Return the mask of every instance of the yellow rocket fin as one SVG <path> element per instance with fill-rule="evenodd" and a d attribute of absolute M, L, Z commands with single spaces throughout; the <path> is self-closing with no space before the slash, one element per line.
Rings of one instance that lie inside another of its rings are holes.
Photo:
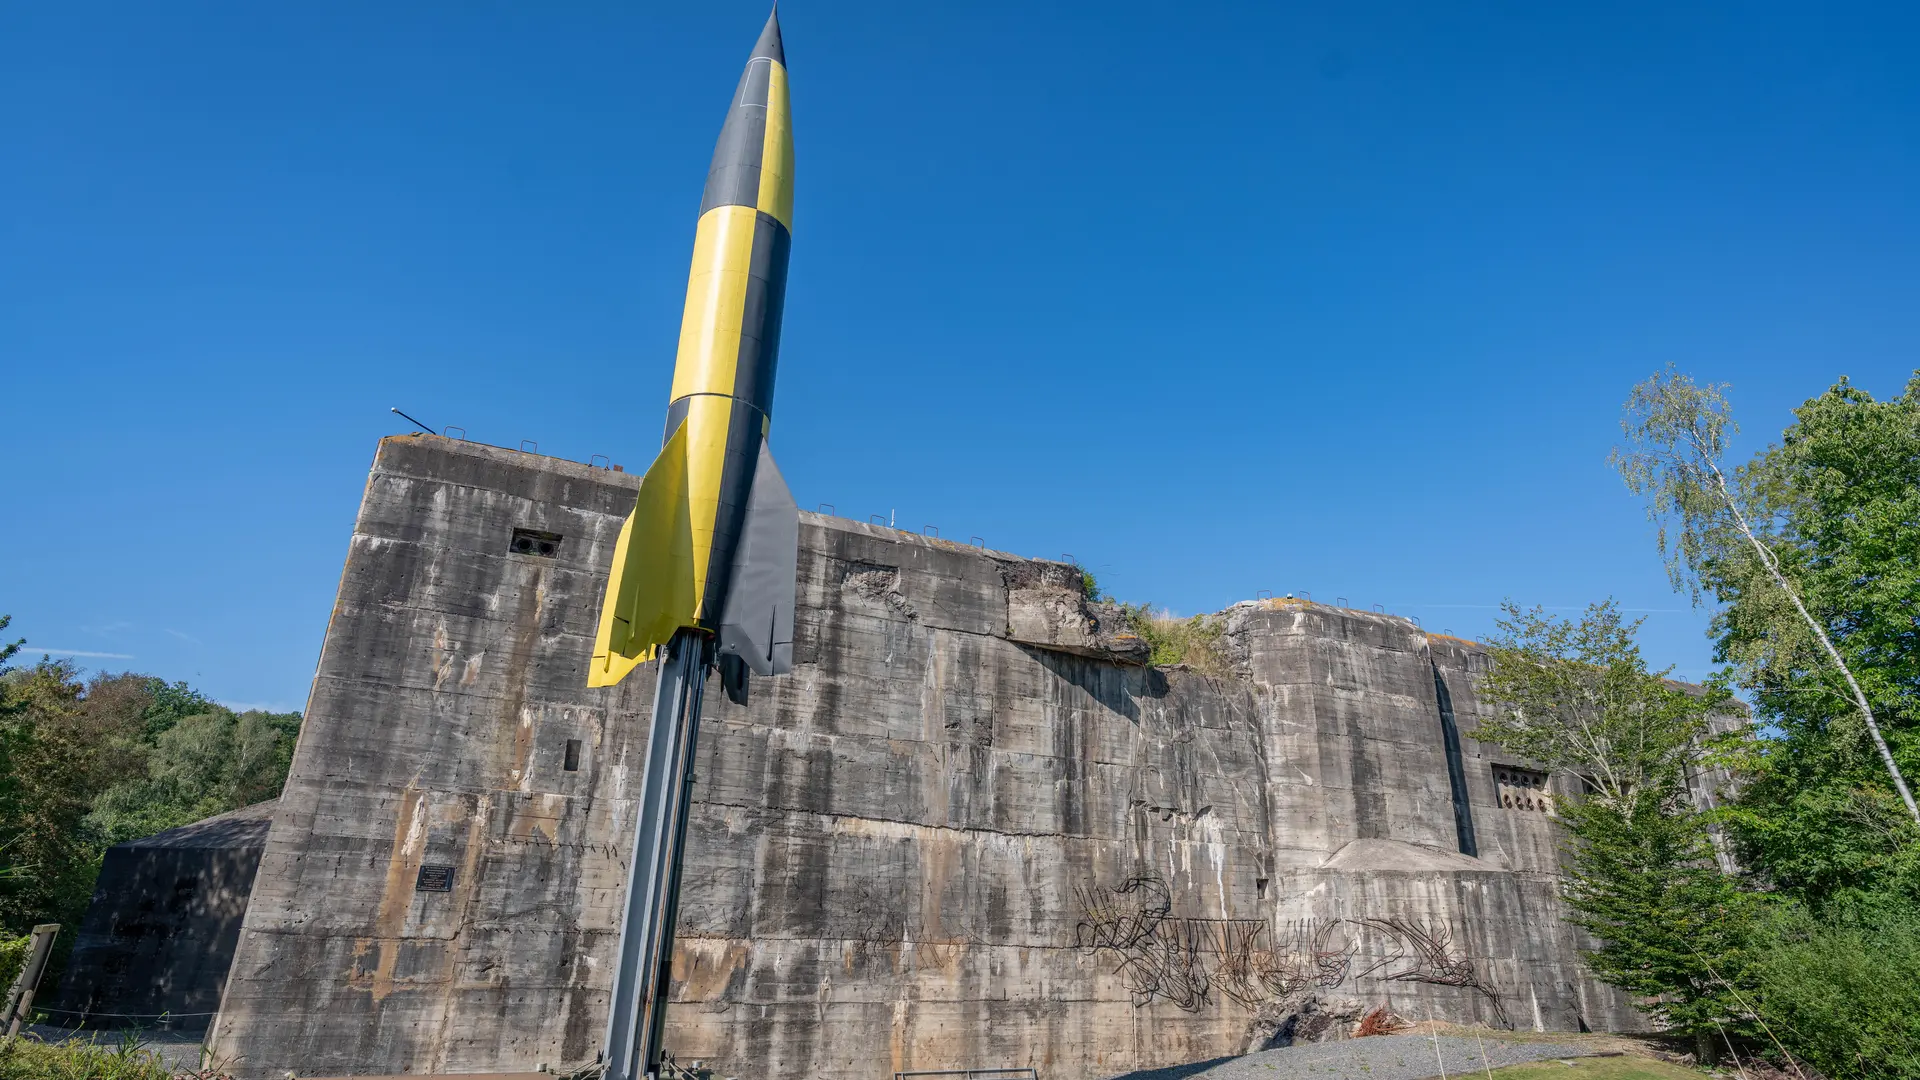
<path fill-rule="evenodd" d="M 698 596 L 695 588 L 693 543 L 687 484 L 687 424 L 681 423 L 644 476 L 633 511 L 624 524 L 616 545 L 587 682 L 590 688 L 617 684 L 636 666 L 652 658 L 682 625 L 693 625 Z"/>

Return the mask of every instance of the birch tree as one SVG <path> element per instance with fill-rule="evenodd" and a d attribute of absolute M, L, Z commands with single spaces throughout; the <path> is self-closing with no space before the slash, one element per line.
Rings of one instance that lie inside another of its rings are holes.
<path fill-rule="evenodd" d="M 1795 630 L 1802 630 L 1837 677 L 1911 819 L 1920 826 L 1920 809 L 1900 769 L 1861 681 L 1820 617 L 1810 610 L 1787 567 L 1791 538 L 1778 536 L 1779 478 L 1761 468 L 1731 479 L 1723 463 L 1729 437 L 1737 431 L 1721 384 L 1700 385 L 1671 367 L 1633 387 L 1621 423 L 1625 439 L 1610 457 L 1631 490 L 1646 500 L 1648 516 L 1657 526 L 1659 547 L 1675 588 L 1701 603 L 1703 575 L 1720 580 L 1743 577 L 1772 588 L 1780 618 L 1772 624 L 1780 648 L 1790 647 Z"/>
<path fill-rule="evenodd" d="M 1478 694 L 1496 710 L 1471 733 L 1474 738 L 1498 744 L 1552 771 L 1574 774 L 1584 781 L 1587 799 L 1631 816 L 1637 807 L 1664 804 L 1685 793 L 1684 777 L 1708 732 L 1708 716 L 1725 696 L 1717 692 L 1691 693 L 1666 680 L 1667 671 L 1649 672 L 1635 638 L 1640 621 L 1626 621 L 1612 600 L 1590 606 L 1580 619 L 1559 619 L 1538 608 L 1529 610 L 1507 602 L 1488 647 L 1490 665 Z"/>

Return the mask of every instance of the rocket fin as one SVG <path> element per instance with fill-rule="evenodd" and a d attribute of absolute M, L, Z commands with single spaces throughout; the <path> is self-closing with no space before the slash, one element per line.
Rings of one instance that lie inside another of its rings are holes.
<path fill-rule="evenodd" d="M 798 508 L 762 438 L 747 511 L 718 635 L 718 653 L 738 656 L 753 672 L 763 675 L 783 674 L 791 669 L 794 614 L 797 592 Z"/>
<path fill-rule="evenodd" d="M 668 642 L 679 627 L 693 624 L 696 603 L 691 518 L 688 496 L 687 425 L 682 421 L 645 474 L 633 510 L 622 527 L 615 549 L 587 681 L 589 687 L 611 686 L 621 681 L 636 665 L 654 658 L 658 647 Z"/>

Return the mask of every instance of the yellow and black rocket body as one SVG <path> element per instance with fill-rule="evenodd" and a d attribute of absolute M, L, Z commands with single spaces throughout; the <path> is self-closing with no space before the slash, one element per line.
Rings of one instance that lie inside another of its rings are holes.
<path fill-rule="evenodd" d="M 616 544 L 587 684 L 613 686 L 643 661 L 658 658 L 657 682 L 636 806 L 633 854 L 609 1001 L 603 1080 L 657 1080 L 670 1072 L 663 1046 L 680 880 L 702 698 L 710 670 L 717 668 L 730 699 L 745 703 L 748 671 L 776 675 L 791 668 L 798 526 L 797 509 L 767 449 L 788 260 L 793 193 L 793 157 L 784 51 L 776 15 L 766 23 L 728 109 L 702 199 L 662 449 L 648 470 Z"/>
<path fill-rule="evenodd" d="M 768 22 L 746 66 L 719 137 L 700 209 L 662 449 L 644 476 L 636 504 L 618 538 L 587 685 L 612 686 L 687 627 L 712 635 L 714 655 L 731 695 L 737 682 L 744 692 L 744 670 L 773 675 L 789 670 L 796 585 L 797 508 L 767 448 L 790 244 L 794 168 L 786 66 L 776 17 Z"/>

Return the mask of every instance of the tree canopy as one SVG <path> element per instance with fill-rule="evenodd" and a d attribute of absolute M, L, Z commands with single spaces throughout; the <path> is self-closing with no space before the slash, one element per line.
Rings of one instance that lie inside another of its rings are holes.
<path fill-rule="evenodd" d="M 1901 396 L 1880 403 L 1844 379 L 1798 409 L 1781 439 L 1740 468 L 1737 484 L 1744 500 L 1764 517 L 1770 550 L 1852 672 L 1894 760 L 1908 776 L 1920 767 L 1920 378 L 1918 373 Z M 1765 726 L 1730 823 L 1745 858 L 1776 885 L 1819 904 L 1889 887 L 1920 898 L 1920 835 L 1891 786 L 1850 689 L 1807 626 L 1784 603 L 1754 559 L 1733 548 L 1701 561 L 1700 582 L 1721 602 L 1713 625 L 1718 659 L 1728 664 Z"/>
<path fill-rule="evenodd" d="M 1479 692 L 1493 710 L 1472 733 L 1550 769 L 1580 777 L 1585 797 L 1560 803 L 1557 810 L 1572 839 L 1565 893 L 1574 922 L 1600 940 L 1587 962 L 1599 977 L 1639 996 L 1668 1029 L 1705 1038 L 1738 1011 L 1710 960 L 1743 945 L 1748 905 L 1735 884 L 1720 871 L 1706 819 L 1694 808 L 1691 781 L 1715 711 L 1728 702 L 1723 689 L 1684 687 L 1647 668 L 1635 637 L 1640 622 L 1624 620 L 1613 601 L 1592 605 L 1580 619 L 1564 619 L 1509 603 L 1488 646 L 1490 665 Z"/>
<path fill-rule="evenodd" d="M 1677 589 L 1714 608 L 1711 630 L 1721 671 L 1704 693 L 1679 689 L 1645 668 L 1628 624 L 1606 603 L 1571 621 L 1508 606 L 1481 695 L 1495 710 L 1476 733 L 1550 768 L 1580 776 L 1586 796 L 1561 805 L 1570 840 L 1563 887 L 1575 921 L 1598 938 L 1587 962 L 1598 977 L 1629 992 L 1669 1030 L 1694 1033 L 1705 1056 L 1720 1047 L 1789 1055 L 1832 1076 L 1920 1078 L 1920 816 L 1906 779 L 1920 763 L 1920 372 L 1897 398 L 1879 402 L 1844 379 L 1797 409 L 1780 439 L 1735 468 L 1724 463 L 1735 424 L 1722 386 L 1702 385 L 1670 368 L 1633 388 L 1613 461 L 1659 527 L 1656 540 Z M 1712 736 L 1703 711 L 1724 701 L 1732 687 L 1751 705 L 1751 724 Z"/>
<path fill-rule="evenodd" d="M 1643 794 L 1661 800 L 1684 788 L 1684 776 L 1707 729 L 1709 713 L 1728 697 L 1722 690 L 1694 693 L 1665 679 L 1671 669 L 1650 673 L 1634 636 L 1640 623 L 1624 621 L 1615 602 L 1593 604 L 1579 620 L 1565 620 L 1507 603 L 1489 647 L 1490 667 L 1480 691 L 1499 711 L 1481 722 L 1475 737 L 1500 744 L 1548 768 L 1575 773 L 1589 786 L 1591 800 L 1631 814 Z"/>
<path fill-rule="evenodd" d="M 86 676 L 70 661 L 43 657 L 32 666 L 6 667 L 18 651 L 18 643 L 0 649 L 0 931 L 17 933 L 42 920 L 75 925 L 84 912 L 106 847 L 276 796 L 284 782 L 300 720 L 298 713 L 234 712 L 184 684 L 133 673 Z"/>

